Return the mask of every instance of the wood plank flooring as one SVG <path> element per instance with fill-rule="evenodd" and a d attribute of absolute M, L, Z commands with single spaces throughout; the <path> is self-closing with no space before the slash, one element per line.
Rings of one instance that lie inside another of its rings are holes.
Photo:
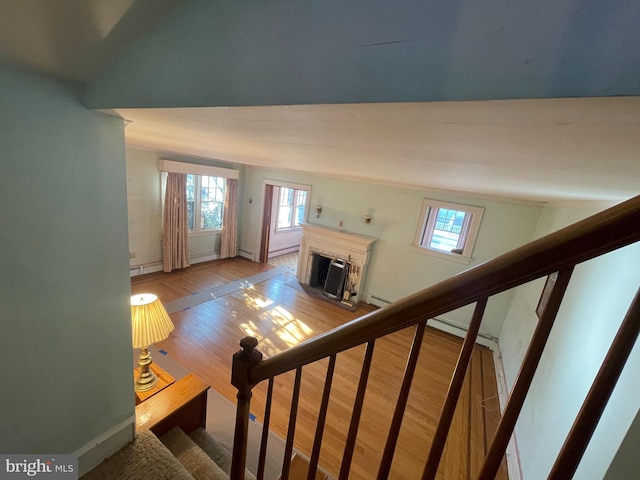
<path fill-rule="evenodd" d="M 208 382 L 212 387 L 234 403 L 236 392 L 230 383 L 232 355 L 239 349 L 239 340 L 246 335 L 256 336 L 265 358 L 374 310 L 372 305 L 363 305 L 354 313 L 305 293 L 293 274 L 281 275 L 251 287 L 171 315 L 176 328 L 169 338 L 156 346 L 167 351 L 173 359 Z M 420 477 L 461 345 L 461 339 L 427 327 L 389 479 L 414 479 Z M 455 480 L 472 479 L 478 471 L 500 417 L 492 354 L 485 347 L 476 346 L 438 474 L 438 479 Z M 349 479 L 375 479 L 415 329 L 409 328 L 376 341 L 370 376 Z M 151 274 L 132 278 L 132 294 L 154 292 L 164 303 L 273 268 L 269 265 L 234 259 L 199 264 L 179 272 Z M 339 470 L 364 352 L 364 345 L 338 354 L 319 465 L 336 477 Z M 295 447 L 310 456 L 328 360 L 303 367 L 298 420 L 295 433 Z M 294 371 L 275 379 L 271 429 L 284 439 L 287 431 Z M 262 421 L 267 387 L 264 383 L 255 387 L 251 411 Z M 497 478 L 507 479 L 505 465 Z"/>

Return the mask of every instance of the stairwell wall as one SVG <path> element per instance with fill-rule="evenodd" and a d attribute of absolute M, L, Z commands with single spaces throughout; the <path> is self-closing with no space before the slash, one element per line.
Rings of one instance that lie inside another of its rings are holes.
<path fill-rule="evenodd" d="M 116 427 L 133 422 L 134 396 L 132 386 L 131 337 L 127 251 L 127 221 L 125 179 L 124 126 L 120 119 L 89 111 L 79 101 L 80 86 L 24 72 L 0 64 L 0 320 L 0 452 L 34 454 L 76 452 Z"/>
<path fill-rule="evenodd" d="M 640 283 L 640 244 L 634 244 L 577 266 L 568 289 L 516 427 L 516 432 L 524 480 L 546 478 L 612 340 Z M 574 479 L 585 480 L 603 478 L 640 406 L 640 346 L 636 344 L 576 474 Z M 544 283 L 542 279 L 516 289 L 514 298 L 506 318 L 499 340 L 508 388 L 512 388 L 537 321 L 535 311 Z M 534 237 L 538 238 L 591 215 L 611 205 L 600 204 L 545 206 Z"/>

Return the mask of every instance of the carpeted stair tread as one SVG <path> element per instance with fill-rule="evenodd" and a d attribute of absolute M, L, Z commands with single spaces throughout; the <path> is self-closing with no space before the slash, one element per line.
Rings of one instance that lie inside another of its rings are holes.
<path fill-rule="evenodd" d="M 222 444 L 210 435 L 203 429 L 200 428 L 190 434 L 190 438 L 228 475 L 230 473 L 231 463 L 231 452 Z M 247 470 L 245 472 L 245 480 L 255 480 L 255 476 Z"/>
<path fill-rule="evenodd" d="M 169 450 L 196 480 L 228 480 L 229 476 L 218 466 L 210 456 L 206 453 L 180 429 L 176 427 L 160 437 L 160 439 Z"/>
<path fill-rule="evenodd" d="M 134 441 L 130 443 L 89 472 L 82 476 L 82 480 L 193 480 L 193 478 L 184 467 L 172 454 L 154 434 L 149 431 L 143 431 L 138 433 Z"/>

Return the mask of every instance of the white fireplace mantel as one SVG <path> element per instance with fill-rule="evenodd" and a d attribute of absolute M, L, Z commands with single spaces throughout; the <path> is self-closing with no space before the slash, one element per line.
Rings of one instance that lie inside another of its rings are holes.
<path fill-rule="evenodd" d="M 354 299 L 356 303 L 361 300 L 361 291 L 366 275 L 366 268 L 369 263 L 372 245 L 376 238 L 323 226 L 311 224 L 302 224 L 303 231 L 297 273 L 298 282 L 309 285 L 310 281 L 312 256 L 315 252 L 331 258 L 340 258 L 357 266 L 360 273 L 355 286 L 356 295 Z"/>

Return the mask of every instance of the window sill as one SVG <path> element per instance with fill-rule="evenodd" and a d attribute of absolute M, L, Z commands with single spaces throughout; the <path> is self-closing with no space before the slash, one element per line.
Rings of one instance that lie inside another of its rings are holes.
<path fill-rule="evenodd" d="M 411 249 L 419 253 L 439 258 L 466 265 L 470 264 L 473 259 L 470 257 L 466 257 L 462 255 L 458 254 L 449 253 L 428 248 L 419 246 L 420 245 L 410 244 Z"/>
<path fill-rule="evenodd" d="M 212 230 L 206 230 L 190 231 L 188 234 L 189 237 L 212 236 L 210 235 L 221 234 L 223 230 L 210 229 Z"/>

